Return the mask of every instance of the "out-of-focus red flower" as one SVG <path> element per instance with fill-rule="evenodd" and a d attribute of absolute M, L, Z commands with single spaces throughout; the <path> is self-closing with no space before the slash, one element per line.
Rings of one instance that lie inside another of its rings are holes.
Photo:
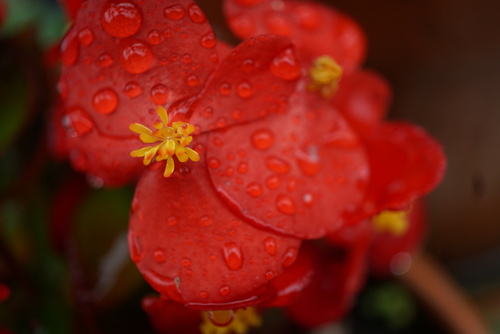
<path fill-rule="evenodd" d="M 59 0 L 59 1 L 64 9 L 69 20 L 73 20 L 75 18 L 78 11 L 83 1 L 84 0 Z"/>

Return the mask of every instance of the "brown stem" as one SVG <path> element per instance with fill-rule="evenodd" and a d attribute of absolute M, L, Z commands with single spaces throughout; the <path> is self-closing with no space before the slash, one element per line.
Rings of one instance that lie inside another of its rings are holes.
<path fill-rule="evenodd" d="M 422 301 L 452 333 L 463 334 L 476 334 L 491 333 L 477 311 L 468 300 L 465 294 L 458 285 L 429 255 L 422 254 L 413 258 L 413 263 L 408 271 L 400 276 L 401 281 L 413 291 Z"/>

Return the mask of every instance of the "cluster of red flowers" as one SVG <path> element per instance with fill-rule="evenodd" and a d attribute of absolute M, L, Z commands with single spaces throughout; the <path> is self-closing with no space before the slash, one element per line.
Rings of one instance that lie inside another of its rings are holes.
<path fill-rule="evenodd" d="M 317 3 L 286 0 L 226 0 L 224 9 L 231 30 L 244 41 L 234 49 L 217 40 L 199 5 L 189 0 L 122 0 L 108 1 L 84 0 L 60 48 L 63 66 L 59 87 L 62 105 L 56 119 L 62 125 L 57 150 L 66 153 L 74 168 L 87 174 L 96 185 L 117 186 L 138 181 L 131 209 L 129 244 L 131 258 L 150 285 L 161 294 L 159 299 L 145 299 L 144 306 L 158 328 L 173 325 L 161 315 L 180 304 L 192 309 L 205 310 L 212 321 L 222 327 L 255 322 L 255 315 L 238 311 L 250 307 L 284 307 L 294 320 L 305 326 L 315 326 L 342 317 L 347 312 L 370 266 L 383 274 L 394 264 L 394 257 L 414 248 L 421 236 L 422 215 L 418 199 L 436 186 L 444 173 L 445 159 L 440 145 L 422 129 L 408 123 L 383 121 L 392 95 L 386 82 L 376 73 L 359 68 L 366 51 L 366 40 L 360 27 L 345 15 Z M 234 317 L 248 320 L 232 321 Z"/>

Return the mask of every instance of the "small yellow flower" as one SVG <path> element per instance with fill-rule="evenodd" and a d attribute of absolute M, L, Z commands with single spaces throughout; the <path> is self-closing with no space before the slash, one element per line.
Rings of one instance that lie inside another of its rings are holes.
<path fill-rule="evenodd" d="M 313 90 L 319 91 L 326 98 L 330 98 L 334 95 L 338 88 L 338 85 L 342 75 L 343 71 L 342 67 L 332 58 L 328 56 L 322 56 L 317 58 L 314 62 L 313 67 L 310 69 L 309 74 L 312 80 L 308 86 L 308 89 Z"/>
<path fill-rule="evenodd" d="M 159 143 L 153 146 L 149 146 L 130 152 L 131 157 L 143 157 L 143 162 L 145 166 L 149 165 L 153 159 L 160 161 L 166 160 L 166 167 L 163 175 L 167 178 L 173 173 L 175 167 L 173 158 L 174 154 L 180 162 L 186 162 L 187 160 L 200 161 L 200 156 L 196 151 L 186 146 L 191 143 L 193 139 L 190 135 L 194 130 L 194 126 L 188 123 L 182 122 L 174 122 L 172 126 L 168 126 L 168 116 L 164 107 L 158 105 L 157 113 L 161 120 L 153 125 L 155 130 L 151 130 L 142 124 L 134 123 L 129 126 L 130 130 L 138 134 L 141 141 L 146 144 Z"/>

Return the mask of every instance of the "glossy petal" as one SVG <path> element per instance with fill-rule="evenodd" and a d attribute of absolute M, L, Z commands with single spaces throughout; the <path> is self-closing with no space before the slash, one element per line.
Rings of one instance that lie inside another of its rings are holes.
<path fill-rule="evenodd" d="M 350 123 L 353 127 L 361 133 L 366 133 L 379 124 L 386 115 L 392 99 L 390 86 L 384 78 L 375 72 L 367 70 L 360 70 L 343 77 L 340 82 L 338 90 L 333 98 L 332 103 L 343 115 Z"/>
<path fill-rule="evenodd" d="M 363 204 L 348 220 L 357 222 L 386 209 L 399 209 L 407 205 L 413 200 L 426 194 L 437 186 L 443 177 L 446 165 L 446 160 L 441 146 L 437 141 L 421 128 L 410 124 L 399 122 L 379 124 L 373 131 L 366 135 L 364 140 L 370 164 L 371 176 L 367 194 Z"/>
<path fill-rule="evenodd" d="M 241 123 L 264 117 L 270 114 L 284 112 L 288 98 L 295 88 L 298 80 L 301 76 L 301 65 L 296 58 L 294 47 L 288 39 L 280 36 L 264 35 L 256 38 L 249 39 L 233 49 L 223 61 L 209 82 L 205 91 L 193 108 L 194 112 L 189 122 L 195 125 L 199 131 L 204 131 L 227 127 L 232 124 Z"/>
<path fill-rule="evenodd" d="M 282 273 L 285 267 L 293 262 L 288 254 L 297 252 L 300 243 L 299 239 L 277 235 L 271 232 L 254 228 L 232 212 L 212 189 L 206 167 L 200 162 L 187 162 L 168 179 L 163 178 L 161 168 L 149 170 L 143 174 L 136 190 L 129 231 L 129 241 L 132 258 L 147 281 L 159 292 L 165 296 L 193 308 L 210 309 L 218 309 L 243 307 L 254 304 L 268 297 L 265 290 L 268 280 Z"/>
<path fill-rule="evenodd" d="M 190 0 L 164 1 L 147 0 L 138 4 L 123 0 L 119 2 L 103 1 L 87 1 L 78 12 L 73 26 L 68 32 L 62 43 L 62 55 L 63 65 L 60 88 L 65 110 L 80 108 L 89 114 L 102 139 L 97 139 L 98 144 L 108 138 L 127 138 L 131 136 L 129 125 L 133 123 L 152 124 L 158 120 L 155 110 L 157 105 L 163 105 L 168 109 L 174 102 L 197 94 L 218 60 L 214 41 L 209 45 L 202 42 L 214 34 L 202 15 L 189 15 L 189 9 L 196 5 Z M 103 151 L 98 145 L 93 147 L 93 152 L 80 146 L 86 155 L 99 154 L 120 155 L 120 151 Z M 137 163 L 129 158 L 124 169 L 129 170 Z M 100 170 L 104 174 L 108 174 L 112 171 Z M 99 175 L 101 179 L 106 179 L 106 175 Z M 122 158 L 112 157 L 114 161 Z"/>
<path fill-rule="evenodd" d="M 297 93 L 290 102 L 290 109 L 285 117 L 278 115 L 223 131 L 210 133 L 207 155 L 211 178 L 217 190 L 228 203 L 257 225 L 300 238 L 317 238 L 332 232 L 342 226 L 344 214 L 358 205 L 364 195 L 368 179 L 368 165 L 363 146 L 341 115 L 331 108 L 326 100 L 317 100 L 315 94 Z"/>
<path fill-rule="evenodd" d="M 351 308 L 356 296 L 364 282 L 367 266 L 366 257 L 369 243 L 364 242 L 356 242 L 356 235 L 363 241 L 366 237 L 365 228 L 361 226 L 345 227 L 355 229 L 350 233 L 354 236 L 353 243 L 348 246 L 343 245 L 333 248 L 315 247 L 314 273 L 310 282 L 299 295 L 293 304 L 285 309 L 292 320 L 305 327 L 316 327 L 339 319 L 346 315 Z"/>
<path fill-rule="evenodd" d="M 297 47 L 304 60 L 311 61 L 315 58 L 324 55 L 332 56 L 348 72 L 354 69 L 363 61 L 366 51 L 366 43 L 364 34 L 358 24 L 345 15 L 329 7 L 316 3 L 305 1 L 295 1 L 291 0 L 277 1 L 266 0 L 262 1 L 226 0 L 224 9 L 228 23 L 233 32 L 242 39 L 264 33 L 271 33 L 289 37 Z"/>

